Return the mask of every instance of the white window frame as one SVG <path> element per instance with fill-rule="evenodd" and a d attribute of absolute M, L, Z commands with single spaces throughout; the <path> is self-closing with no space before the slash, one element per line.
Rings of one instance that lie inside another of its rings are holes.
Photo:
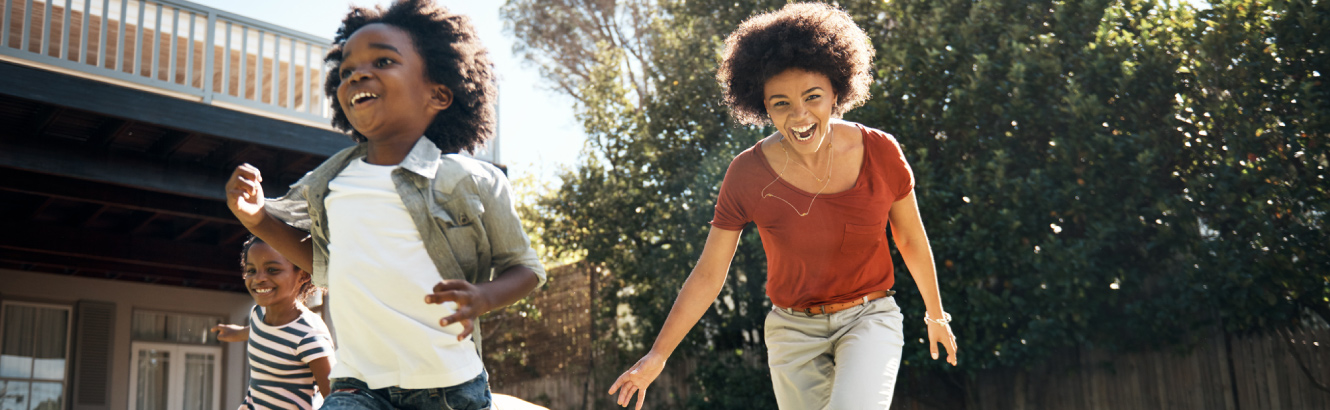
<path fill-rule="evenodd" d="M 213 394 L 211 406 L 211 410 L 220 410 L 222 367 L 224 367 L 222 346 L 181 344 L 154 342 L 145 342 L 133 341 L 131 344 L 128 410 L 137 410 L 138 372 L 139 352 L 144 349 L 152 349 L 169 351 L 171 359 L 168 380 L 167 410 L 183 410 L 185 368 L 183 359 L 190 353 L 212 354 L 216 359 L 213 371 Z"/>
<path fill-rule="evenodd" d="M 72 371 L 72 352 L 74 312 L 72 305 L 66 305 L 6 300 L 0 302 L 0 344 L 4 339 L 4 331 L 6 327 L 4 321 L 8 307 L 14 305 L 39 308 L 64 310 L 67 314 L 67 321 L 65 340 L 65 368 L 63 379 L 58 380 L 62 385 L 61 394 L 62 409 L 71 409 L 69 399 L 71 395 L 69 378 Z M 53 379 L 17 378 L 0 377 L 0 381 L 25 381 L 29 383 L 29 400 L 31 393 L 31 383 L 49 383 L 58 381 Z"/>

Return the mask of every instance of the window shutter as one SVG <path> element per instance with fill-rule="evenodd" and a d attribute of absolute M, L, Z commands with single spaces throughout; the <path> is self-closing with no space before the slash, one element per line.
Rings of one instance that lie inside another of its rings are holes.
<path fill-rule="evenodd" d="M 115 304 L 110 302 L 90 301 L 79 301 L 75 308 L 74 369 L 72 381 L 73 403 L 72 410 L 110 410 L 110 377 L 112 362 L 112 348 L 115 319 Z"/>

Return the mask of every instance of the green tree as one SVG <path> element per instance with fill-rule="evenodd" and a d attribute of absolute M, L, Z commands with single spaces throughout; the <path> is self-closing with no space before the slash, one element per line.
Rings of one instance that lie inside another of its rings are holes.
<path fill-rule="evenodd" d="M 1186 34 L 1195 47 L 1182 67 L 1187 85 L 1177 117 L 1185 136 L 1187 160 L 1181 170 L 1188 212 L 1204 221 L 1206 234 L 1193 265 L 1197 285 L 1208 289 L 1229 331 L 1264 331 L 1293 324 L 1310 312 L 1330 321 L 1330 233 L 1326 225 L 1330 202 L 1329 162 L 1330 90 L 1319 71 L 1330 69 L 1330 3 L 1303 0 L 1285 1 L 1237 0 L 1220 3 L 1198 15 L 1197 24 Z"/>
<path fill-rule="evenodd" d="M 1183 137 L 1172 118 L 1177 94 L 1184 91 L 1176 70 L 1187 48 L 1181 36 L 1191 18 L 1185 10 L 1147 1 L 1020 2 L 1016 1 L 898 1 L 854 13 L 879 41 L 877 98 L 848 116 L 895 132 L 913 164 L 921 210 L 939 263 L 946 306 L 955 316 L 964 358 L 970 366 L 1024 365 L 1062 348 L 1112 348 L 1182 342 L 1200 305 L 1180 274 L 1197 235 L 1197 219 L 1183 212 L 1182 184 L 1174 174 Z M 926 349 L 907 350 L 910 363 L 925 361 Z M 924 325 L 910 319 L 906 334 L 922 334 Z M 899 289 L 912 296 L 916 292 L 905 276 Z"/>
<path fill-rule="evenodd" d="M 754 9 L 750 3 L 716 6 L 710 2 L 597 2 L 511 0 L 502 9 L 508 30 L 519 39 L 514 51 L 539 67 L 555 89 L 575 99 L 577 115 L 588 136 L 588 148 L 577 169 L 562 175 L 562 186 L 522 212 L 533 220 L 534 230 L 554 252 L 577 253 L 613 273 L 614 284 L 604 284 L 595 314 L 602 323 L 614 323 L 622 306 L 635 320 L 620 330 L 621 339 L 613 341 L 624 355 L 599 367 L 611 379 L 649 347 L 704 244 L 720 180 L 731 159 L 764 135 L 762 130 L 733 126 L 721 102 L 714 74 L 719 51 L 726 34 Z M 770 306 L 764 294 L 765 263 L 756 233 L 750 231 L 742 241 L 720 299 L 684 342 L 680 357 L 692 356 L 700 366 L 697 382 L 698 396 L 673 401 L 704 407 L 773 407 L 761 336 L 762 322 Z M 730 365 L 738 365 L 743 383 L 724 383 L 721 379 L 737 377 Z M 676 393 L 654 389 L 651 400 L 662 401 Z"/>

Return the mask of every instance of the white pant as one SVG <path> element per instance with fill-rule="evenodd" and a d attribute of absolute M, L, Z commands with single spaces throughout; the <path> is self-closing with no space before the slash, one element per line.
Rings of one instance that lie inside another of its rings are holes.
<path fill-rule="evenodd" d="M 765 336 L 775 394 L 779 407 L 788 410 L 814 410 L 887 409 L 890 405 L 899 368 L 904 340 L 902 329 L 903 315 L 891 296 L 828 315 L 809 316 L 799 312 L 791 313 L 776 307 L 765 319 Z"/>

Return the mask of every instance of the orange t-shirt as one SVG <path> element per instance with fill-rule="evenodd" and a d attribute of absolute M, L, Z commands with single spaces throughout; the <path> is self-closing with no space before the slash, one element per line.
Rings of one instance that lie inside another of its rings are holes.
<path fill-rule="evenodd" d="M 802 211 L 807 208 L 814 195 L 780 180 L 773 183 L 778 174 L 767 162 L 760 147 L 761 142 L 737 156 L 730 165 L 721 186 L 712 223 L 713 227 L 728 230 L 740 230 L 751 221 L 757 226 L 767 258 L 768 270 L 767 294 L 777 307 L 804 308 L 853 300 L 875 291 L 890 289 L 894 285 L 893 265 L 886 236 L 889 212 L 893 203 L 906 197 L 914 187 L 913 175 L 894 136 L 856 124 L 864 137 L 864 157 L 857 181 L 853 187 L 843 192 L 818 196 L 807 216 L 801 217 L 787 204 L 775 198 L 762 198 L 760 193 L 768 184 L 767 193 L 784 198 Z"/>

